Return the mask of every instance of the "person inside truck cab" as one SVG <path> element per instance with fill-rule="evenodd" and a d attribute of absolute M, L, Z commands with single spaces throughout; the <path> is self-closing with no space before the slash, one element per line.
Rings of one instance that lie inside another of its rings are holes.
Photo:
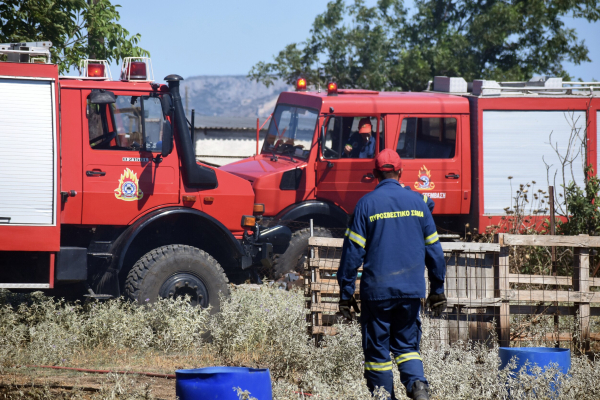
<path fill-rule="evenodd" d="M 372 134 L 372 127 L 370 118 L 366 117 L 361 119 L 360 120 L 358 126 L 358 132 L 350 136 L 344 147 L 344 158 L 374 158 L 375 144 L 376 140 Z"/>

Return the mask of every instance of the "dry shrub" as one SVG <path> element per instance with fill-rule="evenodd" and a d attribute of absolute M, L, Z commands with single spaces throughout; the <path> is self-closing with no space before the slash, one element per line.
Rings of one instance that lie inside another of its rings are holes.
<path fill-rule="evenodd" d="M 301 394 L 308 392 L 322 399 L 344 399 L 387 398 L 381 389 L 371 398 L 363 378 L 363 360 L 360 331 L 357 323 L 336 325 L 338 335 L 325 338 L 317 347 L 307 334 L 303 293 L 296 291 L 289 292 L 264 286 L 257 290 L 241 288 L 232 291 L 231 297 L 222 301 L 221 313 L 211 317 L 207 311 L 192 307 L 184 300 L 164 300 L 140 307 L 117 299 L 103 303 L 72 304 L 35 294 L 21 297 L 4 293 L 0 294 L 0 364 L 7 366 L 22 363 L 68 363 L 74 352 L 80 349 L 109 348 L 147 348 L 167 356 L 177 352 L 190 354 L 190 363 L 196 362 L 198 351 L 209 353 L 222 365 L 242 365 L 271 368 L 274 398 L 284 400 L 311 398 Z M 509 395 L 516 399 L 570 399 L 595 400 L 600 398 L 600 362 L 582 357 L 573 357 L 569 375 L 559 374 L 555 368 L 535 369 L 532 376 L 515 370 L 514 363 L 499 372 L 498 346 L 493 339 L 489 344 L 461 343 L 442 346 L 436 336 L 435 321 L 423 318 L 422 354 L 427 378 L 430 382 L 432 399 L 508 399 Z M 149 387 L 136 387 L 124 377 L 114 376 L 108 380 L 97 398 L 151 399 Z M 397 398 L 404 398 L 405 394 L 395 368 L 394 377 Z M 211 334 L 212 342 L 204 343 L 201 339 L 208 328 Z M 38 398 L 47 398 L 45 392 L 40 389 Z"/>
<path fill-rule="evenodd" d="M 110 348 L 124 348 L 139 349 L 150 348 L 162 351 L 197 351 L 201 343 L 201 336 L 205 333 L 209 317 L 208 310 L 193 307 L 187 299 L 160 300 L 154 303 L 142 306 L 119 299 L 113 300 L 102 303 L 92 302 L 83 305 L 79 303 L 68 304 L 63 300 L 44 296 L 40 291 L 27 296 L 14 295 L 5 291 L 0 293 L 0 364 L 6 366 L 16 364 L 55 364 L 66 363 L 79 349 Z"/>
<path fill-rule="evenodd" d="M 209 324 L 212 340 L 211 349 L 225 361 L 230 362 L 240 359 L 240 354 L 245 355 L 249 361 L 253 361 L 259 365 L 269 365 L 273 378 L 294 378 L 294 374 L 303 370 L 305 354 L 309 347 L 303 295 L 299 293 L 273 289 L 265 285 L 258 290 L 237 289 L 233 291 L 230 298 L 222 300 L 220 312 L 213 317 Z"/>

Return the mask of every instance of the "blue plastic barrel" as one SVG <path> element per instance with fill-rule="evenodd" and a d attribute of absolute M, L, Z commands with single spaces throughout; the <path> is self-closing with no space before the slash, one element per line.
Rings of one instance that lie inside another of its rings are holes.
<path fill-rule="evenodd" d="M 535 347 L 500 347 L 499 354 L 501 360 L 501 364 L 500 368 L 503 369 L 509 362 L 513 356 L 517 356 L 516 363 L 517 368 L 513 371 L 517 373 L 528 360 L 531 365 L 527 369 L 527 373 L 531 375 L 531 368 L 536 364 L 543 369 L 551 363 L 558 364 L 558 368 L 563 374 L 567 374 L 571 365 L 571 357 L 569 349 L 559 348 Z"/>
<path fill-rule="evenodd" d="M 241 390 L 249 392 L 251 396 L 259 400 L 272 400 L 272 393 L 270 373 L 268 369 L 259 369 L 240 367 L 209 367 L 205 368 L 180 370 L 176 370 L 176 396 L 181 400 L 210 400 L 214 399 L 225 400 L 239 400 L 237 393 L 233 388 L 239 387 Z"/>

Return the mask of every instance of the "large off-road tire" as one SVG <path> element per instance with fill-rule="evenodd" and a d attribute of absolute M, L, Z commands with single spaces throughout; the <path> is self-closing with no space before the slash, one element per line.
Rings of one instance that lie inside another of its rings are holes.
<path fill-rule="evenodd" d="M 277 279 L 289 272 L 293 272 L 302 273 L 306 259 L 308 246 L 308 239 L 310 236 L 310 228 L 304 228 L 293 233 L 287 250 L 282 254 L 275 254 L 273 262 L 273 274 L 275 279 Z M 334 237 L 332 231 L 326 228 L 320 227 L 314 227 L 313 230 L 314 236 L 321 237 Z"/>
<path fill-rule="evenodd" d="M 212 306 L 212 313 L 218 312 L 220 308 L 219 293 L 229 295 L 228 279 L 218 262 L 205 252 L 197 248 L 185 245 L 169 245 L 157 248 L 149 252 L 139 259 L 128 274 L 125 286 L 125 294 L 132 300 L 142 303 L 155 300 L 160 297 L 173 297 L 191 295 L 192 303 L 205 307 Z"/>

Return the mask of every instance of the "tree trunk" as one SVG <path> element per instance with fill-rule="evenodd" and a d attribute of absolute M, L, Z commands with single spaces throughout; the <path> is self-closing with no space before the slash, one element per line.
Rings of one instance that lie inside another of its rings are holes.
<path fill-rule="evenodd" d="M 94 33 L 94 22 L 91 18 L 88 22 L 88 47 L 89 51 L 88 56 L 91 59 L 101 59 L 105 58 L 102 53 L 100 53 L 99 49 L 104 49 L 104 37 L 101 36 Z M 100 0 L 87 0 L 89 6 L 93 6 L 99 3 Z"/>

